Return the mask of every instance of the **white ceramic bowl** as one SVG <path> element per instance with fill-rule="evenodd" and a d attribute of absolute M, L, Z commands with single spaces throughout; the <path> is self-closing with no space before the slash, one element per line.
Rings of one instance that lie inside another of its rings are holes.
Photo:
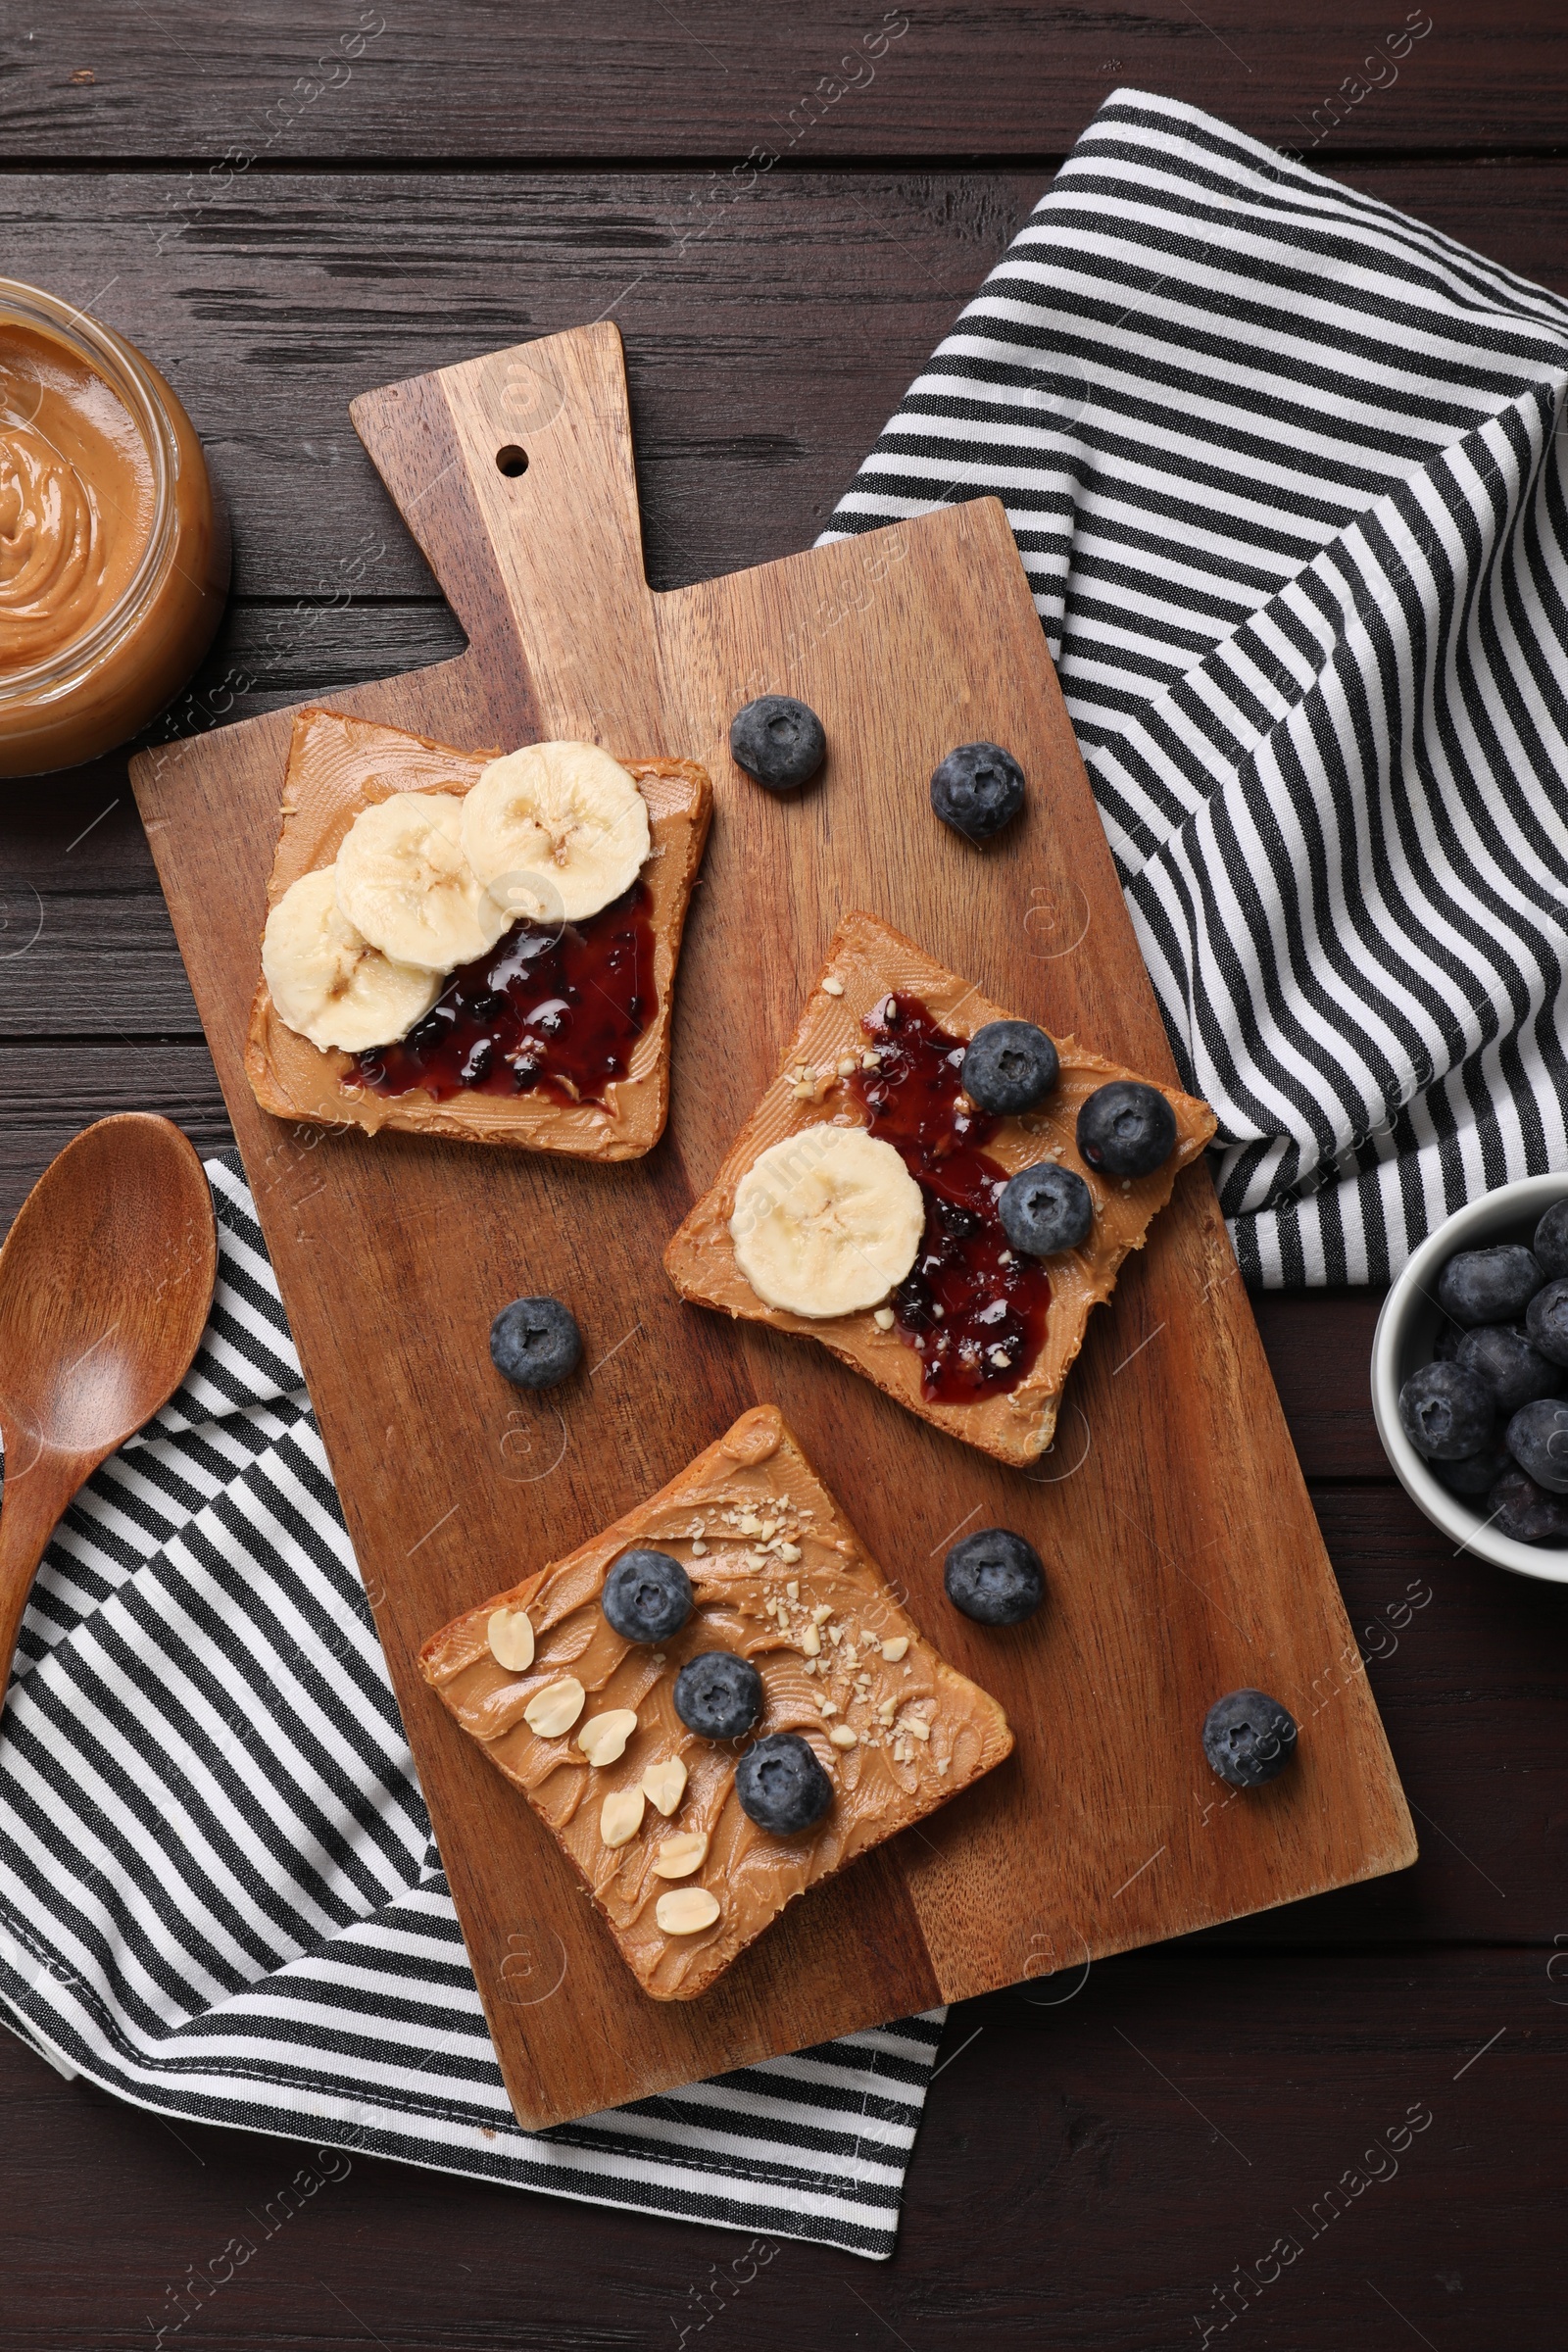
<path fill-rule="evenodd" d="M 1399 1388 L 1411 1372 L 1430 1361 L 1440 1318 L 1435 1290 L 1444 1262 L 1460 1250 L 1511 1241 L 1529 1243 L 1544 1211 L 1568 1194 L 1568 1174 L 1524 1179 L 1501 1187 L 1447 1218 L 1415 1252 L 1390 1291 L 1376 1326 L 1371 1358 L 1372 1402 L 1381 1443 L 1400 1482 L 1421 1510 L 1461 1550 L 1509 1571 L 1544 1581 L 1568 1584 L 1568 1544 L 1526 1544 L 1485 1524 L 1486 1512 L 1443 1486 L 1403 1434 L 1396 1411 Z"/>

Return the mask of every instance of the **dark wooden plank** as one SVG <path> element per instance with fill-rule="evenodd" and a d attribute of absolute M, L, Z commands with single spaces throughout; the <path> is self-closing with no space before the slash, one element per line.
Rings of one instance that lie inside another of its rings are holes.
<path fill-rule="evenodd" d="M 1166 2352 L 1223 2319 L 1215 2286 L 1250 2305 L 1250 2328 L 1213 2338 L 1311 2352 L 1401 2345 L 1412 2326 L 1435 2352 L 1542 2352 L 1559 2335 L 1562 2134 L 1557 2072 L 1568 2049 L 1563 1994 L 1542 1950 L 1269 1957 L 1180 1948 L 1145 1953 L 954 2011 L 906 2189 L 898 2253 L 889 2265 L 773 2239 L 748 2259 L 746 2236 L 536 2197 L 335 2151 L 157 2119 L 58 2076 L 0 2034 L 0 2207 L 7 2217 L 6 2294 L 0 2340 L 9 2352 L 131 2352 L 181 2310 L 176 2295 L 236 2238 L 253 2249 L 172 2342 L 195 2352 L 328 2352 L 375 2340 L 392 2352 L 623 2352 L 630 2346 L 829 2352 L 900 2342 L 926 2352 L 970 2352 L 979 2340 L 1009 2352 Z M 316 2185 L 286 2222 L 277 2198 L 302 2170 Z M 1300 2250 L 1274 2268 L 1266 2258 L 1282 2236 Z"/>
<path fill-rule="evenodd" d="M 1039 2011 L 1020 2033 L 1016 1994 L 956 2012 L 943 2048 L 955 2054 L 909 2180 L 905 2249 L 872 2306 L 911 2343 L 973 2342 L 977 2319 L 991 2342 L 1101 2352 L 1148 2352 L 1213 2339 L 1321 2352 L 1403 2344 L 1412 2324 L 1431 2346 L 1508 2347 L 1550 2338 L 1556 2259 L 1546 2248 L 1562 2141 L 1548 2082 L 1568 2035 L 1541 1950 L 1441 1957 L 1426 1953 L 1214 1965 L 1217 1954 L 1175 1951 L 1099 1971 L 1066 2007 Z M 938 2203 L 955 2217 L 954 2238 L 912 2258 L 916 2227 Z"/>
<path fill-rule="evenodd" d="M 29 883 L 0 883 L 0 939 L 16 938 L 15 949 L 0 948 L 0 1038 L 104 1038 L 129 1032 L 191 1031 L 196 1025 L 189 990 L 161 899 L 145 894 L 41 891 Z"/>
<path fill-rule="evenodd" d="M 324 578 L 317 592 L 262 601 L 237 597 L 231 602 L 202 666 L 188 689 L 147 731 L 147 740 L 169 741 L 310 696 L 325 696 L 340 688 L 450 660 L 466 643 L 460 622 L 440 598 L 376 595 L 372 580 L 348 576 L 349 557 L 341 585 L 335 590 Z"/>
<path fill-rule="evenodd" d="M 127 1037 L 64 1047 L 56 1043 L 0 1046 L 0 1089 L 7 1110 L 0 1128 L 0 1231 L 6 1229 L 34 1181 L 75 1133 L 95 1120 L 121 1110 L 154 1110 L 173 1120 L 203 1154 L 231 1145 L 231 1128 L 202 1038 L 166 1039 Z"/>
<path fill-rule="evenodd" d="M 1267 141 L 1359 147 L 1557 143 L 1563 19 L 1550 0 L 1517 0 L 1489 12 L 1407 10 L 1401 0 L 1210 0 L 1200 12 L 1164 0 L 1134 11 L 954 0 L 939 10 L 861 8 L 821 0 L 765 15 L 737 0 L 683 0 L 679 10 L 604 0 L 587 20 L 532 0 L 501 12 L 461 0 L 426 18 L 356 4 L 327 19 L 299 0 L 270 0 L 229 17 L 178 0 L 125 14 L 106 0 L 78 0 L 12 43 L 6 93 L 10 151 L 37 155 L 236 158 L 460 156 L 507 164 L 544 157 L 745 157 L 752 150 L 833 162 L 865 155 L 1060 154 L 1108 91 L 1125 82 L 1168 93 L 1229 117 Z"/>
<path fill-rule="evenodd" d="M 1389 1479 L 1391 1473 L 1375 1428 L 1370 1401 L 1370 1350 L 1383 1291 L 1346 1289 L 1332 1292 L 1256 1292 L 1252 1303 L 1301 1465 L 1309 1480 Z"/>
<path fill-rule="evenodd" d="M 241 666 L 290 683 L 318 660 L 323 682 L 359 655 L 372 675 L 389 654 L 333 634 L 344 603 L 434 594 L 434 584 L 351 430 L 347 404 L 366 388 L 612 312 L 627 339 L 649 578 L 667 589 L 808 545 L 910 380 L 1042 193 L 1045 172 L 936 171 L 776 176 L 683 240 L 702 174 L 635 172 L 486 179 L 461 174 L 273 174 L 240 183 L 170 249 L 158 245 L 172 176 L 0 175 L 0 227 L 10 270 L 90 306 L 146 347 L 187 402 L 236 523 L 238 592 L 291 600 L 252 625 Z M 1408 164 L 1345 172 L 1346 178 L 1550 285 L 1568 284 L 1568 166 L 1516 163 L 1461 169 Z"/>

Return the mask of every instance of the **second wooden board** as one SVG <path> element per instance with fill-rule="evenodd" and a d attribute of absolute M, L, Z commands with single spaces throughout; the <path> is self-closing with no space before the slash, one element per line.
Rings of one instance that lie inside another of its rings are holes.
<path fill-rule="evenodd" d="M 645 585 L 619 337 L 606 325 L 466 363 L 356 403 L 356 423 L 472 639 L 458 662 L 328 698 L 333 706 L 467 747 L 585 736 L 624 757 L 697 757 L 714 775 L 716 819 L 678 979 L 670 1132 L 649 1160 L 599 1168 L 399 1136 L 328 1135 L 282 1126 L 257 1109 L 240 1068 L 290 723 L 281 713 L 139 759 L 135 785 L 366 1578 L 509 2090 L 522 2122 L 542 2126 L 901 2015 L 1407 1865 L 1416 1853 L 1408 1817 L 1211 1190 L 1195 1168 L 1089 1331 L 1053 1453 L 1022 1474 L 927 1428 L 811 1347 L 680 1305 L 661 1268 L 662 1250 L 765 1084 L 836 922 L 852 906 L 876 911 L 1013 1010 L 1152 1076 L 1175 1073 L 1004 511 L 986 499 L 755 570 L 657 597 Z M 658 1487 L 755 1400 L 774 1400 L 938 1646 L 1004 1704 L 1019 1741 L 1009 1762 L 947 1811 L 802 1900 L 700 2001 L 662 2006 L 639 1992 L 562 1855 L 420 1681 L 416 1650 L 443 1622 L 571 1547 Z M 943 1552 L 960 1529 L 1016 1526 L 1048 1561 L 1050 1605 L 1026 1627 L 999 1635 L 957 1618 L 941 1593 Z M 833 749 L 821 783 L 795 802 L 761 793 L 728 760 L 728 716 L 760 690 L 794 692 L 822 713 Z M 1268 1789 L 1237 1798 L 1207 1771 L 1198 1731 L 1210 1700 L 1240 1684 L 1271 1690 L 1303 1725 L 1298 1763 Z M 522 1398 L 496 1378 L 485 1346 L 496 1307 L 525 1290 L 568 1298 L 586 1332 L 588 1369 L 568 1391 Z M 949 748 L 981 737 L 1009 746 L 1032 780 L 1027 814 L 982 851 L 935 822 L 926 780 Z"/>

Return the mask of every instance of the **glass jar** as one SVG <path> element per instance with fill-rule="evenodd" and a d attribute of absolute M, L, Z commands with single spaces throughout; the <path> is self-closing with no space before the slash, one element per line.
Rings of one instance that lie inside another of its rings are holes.
<path fill-rule="evenodd" d="M 201 661 L 220 619 L 230 571 L 227 526 L 214 496 L 201 446 L 182 405 L 155 367 L 122 337 L 40 289 L 0 278 L 0 778 L 30 775 L 83 763 L 127 740 L 175 695 Z"/>

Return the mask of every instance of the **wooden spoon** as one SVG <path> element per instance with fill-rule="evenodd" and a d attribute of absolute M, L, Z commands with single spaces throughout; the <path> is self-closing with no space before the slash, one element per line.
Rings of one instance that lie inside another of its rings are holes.
<path fill-rule="evenodd" d="M 5 1472 L 0 1516 L 0 1708 L 32 1579 L 55 1528 L 76 1492 L 102 1461 L 169 1400 L 190 1366 L 210 1311 L 217 1271 L 217 1235 L 211 1194 L 195 1151 L 175 1126 L 158 1115 L 126 1112 L 91 1125 L 63 1150 L 30 1191 L 0 1251 L 0 1431 L 4 1437 Z"/>

